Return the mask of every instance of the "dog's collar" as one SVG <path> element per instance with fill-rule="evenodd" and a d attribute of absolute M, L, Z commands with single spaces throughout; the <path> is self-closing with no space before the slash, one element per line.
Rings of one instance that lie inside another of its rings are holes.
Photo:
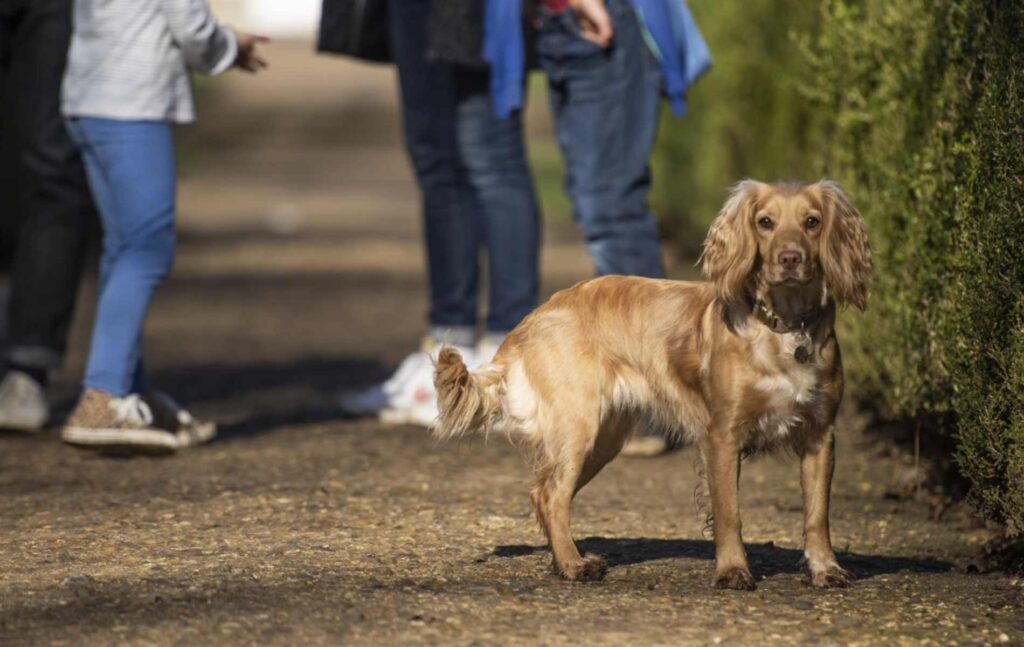
<path fill-rule="evenodd" d="M 788 321 L 779 315 L 767 303 L 757 298 L 754 302 L 754 315 L 772 332 L 781 334 L 790 333 L 797 333 L 798 344 L 792 355 L 801 363 L 806 363 L 811 360 L 814 350 L 814 341 L 811 337 L 809 331 L 821 316 L 821 308 L 812 308 L 803 312 L 796 318 Z"/>
<path fill-rule="evenodd" d="M 788 320 L 779 315 L 762 299 L 756 299 L 753 308 L 756 318 L 774 332 L 779 333 L 806 332 L 820 318 L 821 309 L 816 307 L 809 309 L 794 319 Z"/>
<path fill-rule="evenodd" d="M 805 364 L 811 361 L 814 349 L 814 341 L 808 330 L 820 319 L 822 308 L 813 308 L 800 314 L 796 319 L 787 321 L 776 313 L 767 303 L 760 299 L 755 299 L 753 310 L 758 320 L 774 332 L 782 334 L 789 333 L 796 333 L 798 344 L 794 351 L 794 357 L 800 364 Z"/>

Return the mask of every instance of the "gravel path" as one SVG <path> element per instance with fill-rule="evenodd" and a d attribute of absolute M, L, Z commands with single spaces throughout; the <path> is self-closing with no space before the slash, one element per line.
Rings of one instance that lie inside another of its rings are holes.
<path fill-rule="evenodd" d="M 886 495 L 902 464 L 862 434 L 859 418 L 845 414 L 834 491 L 833 535 L 843 565 L 861 577 L 849 590 L 809 589 L 798 566 L 801 516 L 797 466 L 793 460 L 763 459 L 745 465 L 741 485 L 744 533 L 759 588 L 751 594 L 710 589 L 713 551 L 691 501 L 696 482 L 693 450 L 651 460 L 619 459 L 580 495 L 574 512 L 575 532 L 587 550 L 607 554 L 612 568 L 602 584 L 569 584 L 549 576 L 541 534 L 530 516 L 525 465 L 500 439 L 439 446 L 423 430 L 339 419 L 330 403 L 338 389 L 378 381 L 416 344 L 426 307 L 417 202 L 399 140 L 390 72 L 311 56 L 306 46 L 275 45 L 272 69 L 263 79 L 235 78 L 213 83 L 203 104 L 205 122 L 182 142 L 188 170 L 181 182 L 182 241 L 175 274 L 158 296 L 148 328 L 148 362 L 155 381 L 223 424 L 221 439 L 208 447 L 167 459 L 111 459 L 60 446 L 53 428 L 35 437 L 0 434 L 0 645 L 41 644 L 684 644 L 1024 644 L 1022 586 L 1000 575 L 969 574 L 974 553 L 989 534 L 973 526 L 930 521 L 926 504 Z M 544 288 L 548 293 L 586 276 L 590 268 L 574 231 L 551 226 L 546 237 Z M 91 316 L 87 289 L 74 338 L 74 354 L 54 388 L 62 412 L 71 406 Z"/>

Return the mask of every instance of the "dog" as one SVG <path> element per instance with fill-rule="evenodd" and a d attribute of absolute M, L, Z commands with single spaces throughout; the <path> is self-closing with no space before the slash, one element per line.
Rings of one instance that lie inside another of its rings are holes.
<path fill-rule="evenodd" d="M 866 308 L 871 269 L 871 253 L 862 216 L 835 182 L 768 184 L 750 180 L 737 184 L 710 228 L 700 260 L 706 283 L 610 276 L 585 281 L 554 295 L 507 336 L 491 363 L 469 373 L 458 352 L 448 347 L 439 352 L 435 373 L 439 412 L 434 434 L 446 440 L 473 431 L 502 430 L 530 451 L 535 476 L 530 498 L 553 555 L 552 569 L 570 581 L 601 580 L 608 569 L 603 556 L 579 553 L 570 532 L 570 504 L 576 493 L 616 456 L 634 431 L 644 427 L 681 435 L 697 445 L 710 500 L 715 556 L 713 587 L 752 591 L 756 586 L 742 545 L 737 482 L 743 456 L 785 448 L 799 457 L 804 504 L 804 559 L 813 587 L 847 586 L 853 577 L 837 563 L 829 532 L 829 504 L 834 461 L 834 424 L 843 389 L 842 363 L 834 326 L 837 307 Z"/>

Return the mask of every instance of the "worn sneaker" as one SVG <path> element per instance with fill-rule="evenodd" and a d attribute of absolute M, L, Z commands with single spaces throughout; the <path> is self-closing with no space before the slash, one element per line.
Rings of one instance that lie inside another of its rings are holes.
<path fill-rule="evenodd" d="M 153 414 L 148 404 L 138 394 L 131 394 L 119 399 L 97 389 L 86 389 L 61 432 L 61 438 L 64 442 L 81 448 L 113 453 L 145 454 L 165 454 L 177 452 L 179 445 L 177 433 L 155 426 Z"/>
<path fill-rule="evenodd" d="M 49 408 L 42 385 L 26 373 L 16 370 L 9 370 L 0 383 L 0 429 L 16 430 L 26 432 L 36 432 L 43 428 L 49 417 Z"/>
<path fill-rule="evenodd" d="M 196 418 L 188 411 L 178 403 L 167 393 L 159 390 L 152 390 L 144 396 L 144 400 L 151 410 L 155 427 L 173 432 L 177 437 L 179 449 L 191 447 L 209 442 L 216 436 L 217 427 L 215 422 Z"/>

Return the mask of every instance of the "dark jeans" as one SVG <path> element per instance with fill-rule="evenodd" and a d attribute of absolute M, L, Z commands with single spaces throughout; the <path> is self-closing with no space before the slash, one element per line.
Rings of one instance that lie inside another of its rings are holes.
<path fill-rule="evenodd" d="M 638 18 L 626 0 L 609 0 L 607 6 L 614 24 L 614 43 L 606 50 L 582 38 L 578 22 L 571 10 L 552 15 L 543 11 L 536 47 L 539 61 L 549 80 L 550 97 L 559 144 L 566 162 L 566 188 L 573 205 L 575 219 L 583 230 L 590 255 L 599 275 L 616 274 L 664 277 L 656 219 L 645 202 L 651 185 L 649 160 L 655 141 L 660 109 L 660 71 L 644 40 Z"/>
<path fill-rule="evenodd" d="M 16 365 L 41 371 L 58 367 L 63 357 L 88 238 L 95 216 L 80 156 L 66 132 L 59 110 L 60 90 L 71 31 L 71 0 L 3 0 L 0 4 L 0 166 L 0 231 L 12 254 L 11 265 L 7 359 Z"/>
<path fill-rule="evenodd" d="M 486 331 L 496 333 L 508 332 L 537 305 L 538 283 L 539 218 L 536 199 L 526 160 L 519 114 L 499 120 L 491 109 L 486 71 L 429 60 L 427 30 L 431 0 L 392 0 L 389 6 L 392 52 L 399 73 L 406 144 L 422 194 L 430 286 L 430 323 L 436 327 L 476 327 L 481 245 L 485 246 L 488 254 L 489 302 Z"/>

